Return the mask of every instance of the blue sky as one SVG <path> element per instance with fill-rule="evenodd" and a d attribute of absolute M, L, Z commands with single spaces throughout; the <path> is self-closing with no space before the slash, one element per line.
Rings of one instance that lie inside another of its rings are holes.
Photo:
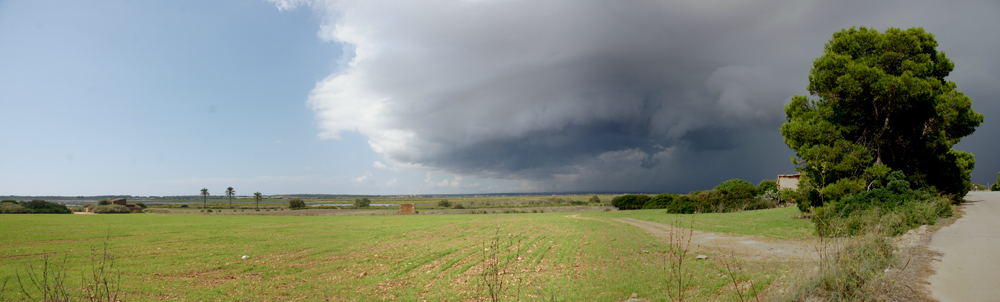
<path fill-rule="evenodd" d="M 232 185 L 238 193 L 423 194 L 438 193 L 597 191 L 689 192 L 737 177 L 754 182 L 794 171 L 778 130 L 784 118 L 782 107 L 793 94 L 805 94 L 809 67 L 833 32 L 861 24 L 878 28 L 920 26 L 937 35 L 940 46 L 957 65 L 951 77 L 987 118 L 980 130 L 955 147 L 978 155 L 973 181 L 991 183 L 1000 169 L 998 130 L 1000 65 L 994 58 L 1000 47 L 995 32 L 1000 4 L 992 1 L 921 2 L 811 1 L 772 0 L 757 3 L 685 1 L 629 3 L 575 0 L 520 1 L 394 0 L 90 1 L 0 0 L 0 149 L 0 195 L 196 195 L 203 186 L 215 195 Z"/>
<path fill-rule="evenodd" d="M 4 145 L 1 158 L 0 195 L 77 195 L 110 194 L 156 195 L 195 194 L 204 186 L 219 195 L 226 186 L 234 186 L 241 195 L 260 190 L 266 194 L 295 193 L 401 193 L 414 189 L 380 188 L 395 177 L 399 183 L 415 178 L 420 185 L 427 175 L 419 172 L 387 174 L 371 167 L 380 157 L 367 146 L 364 136 L 348 132 L 340 141 L 317 138 L 316 117 L 304 103 L 314 84 L 339 68 L 343 45 L 318 39 L 319 18 L 310 10 L 280 11 L 270 2 L 251 1 L 1 1 L 0 8 L 0 108 L 6 129 L 0 133 Z M 358 182 L 367 173 L 374 174 Z"/>

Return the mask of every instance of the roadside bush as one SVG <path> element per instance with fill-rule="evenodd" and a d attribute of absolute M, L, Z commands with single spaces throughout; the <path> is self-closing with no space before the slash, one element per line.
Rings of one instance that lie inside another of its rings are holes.
<path fill-rule="evenodd" d="M 354 204 L 354 206 L 359 208 L 364 207 L 369 207 L 371 203 L 371 202 L 366 196 L 365 198 L 355 199 Z"/>
<path fill-rule="evenodd" d="M 94 213 L 104 214 L 119 213 L 131 213 L 131 210 L 124 206 L 120 205 L 110 204 L 112 205 L 100 205 L 96 206 L 93 210 Z"/>
<path fill-rule="evenodd" d="M 437 206 L 447 208 L 452 206 L 452 204 L 446 199 L 442 200 L 437 203 Z"/>
<path fill-rule="evenodd" d="M 16 203 L 2 202 L 4 203 L 0 203 L 0 213 L 7 214 L 21 214 L 32 213 L 32 211 Z"/>
<path fill-rule="evenodd" d="M 772 190 L 777 191 L 777 184 L 776 180 L 770 179 L 766 179 L 764 180 L 763 180 L 758 184 L 756 188 L 759 194 L 762 194 L 763 192 L 767 192 Z"/>
<path fill-rule="evenodd" d="M 289 201 L 289 208 L 292 209 L 298 209 L 305 208 L 306 206 L 305 202 L 301 199 L 295 198 L 290 200 Z"/>
<path fill-rule="evenodd" d="M 753 184 L 748 181 L 736 178 L 734 178 L 723 182 L 716 186 L 713 190 L 719 191 L 720 190 L 725 190 L 730 191 L 736 188 L 743 187 L 749 187 L 753 191 L 757 190 Z M 753 193 L 756 195 L 756 192 Z"/>
<path fill-rule="evenodd" d="M 64 205 L 56 203 L 48 202 L 44 200 L 32 200 L 32 201 L 20 204 L 25 208 L 30 209 L 34 213 L 49 213 L 66 214 L 70 214 L 73 212 Z"/>
<path fill-rule="evenodd" d="M 628 194 L 616 197 L 612 201 L 612 205 L 620 210 L 628 210 L 641 209 L 650 198 L 648 195 L 641 195 Z"/>
<path fill-rule="evenodd" d="M 993 191 L 1000 191 L 1000 172 L 998 172 L 998 174 L 997 181 L 990 186 L 990 190 Z"/>
<path fill-rule="evenodd" d="M 815 208 L 813 219 L 819 233 L 824 236 L 848 236 L 866 233 L 874 226 L 878 226 L 880 232 L 893 236 L 901 234 L 920 225 L 936 223 L 937 218 L 952 215 L 951 202 L 946 198 L 920 190 L 913 190 L 902 172 L 894 171 L 889 175 L 887 184 L 883 187 L 851 195 L 832 202 L 828 202 L 825 206 Z"/>
<path fill-rule="evenodd" d="M 147 205 L 145 205 L 145 204 L 141 202 L 137 202 L 136 205 L 144 209 L 148 208 L 147 207 Z"/>

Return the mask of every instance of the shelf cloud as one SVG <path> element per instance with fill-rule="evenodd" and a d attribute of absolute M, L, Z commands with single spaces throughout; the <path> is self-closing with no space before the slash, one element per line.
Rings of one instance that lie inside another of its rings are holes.
<path fill-rule="evenodd" d="M 883 31 L 888 27 L 923 27 L 939 37 L 940 46 L 956 63 L 956 72 L 997 77 L 999 64 L 984 59 L 1000 50 L 990 30 L 997 27 L 998 3 L 990 1 L 957 3 L 934 1 L 731 1 L 453 0 L 407 1 L 368 0 L 348 1 L 277 1 L 276 6 L 284 11 L 308 6 L 324 19 L 318 37 L 345 46 L 342 68 L 316 84 L 306 104 L 316 113 L 321 138 L 338 139 L 344 131 L 356 131 L 368 136 L 370 148 L 385 157 L 375 168 L 405 167 L 439 171 L 456 176 L 453 187 L 464 177 L 530 181 L 532 189 L 557 191 L 592 190 L 680 191 L 708 188 L 727 178 L 742 177 L 754 182 L 794 170 L 778 130 L 784 119 L 783 106 L 793 94 L 805 94 L 809 69 L 832 33 L 851 26 L 871 26 Z M 993 85 L 970 80 L 971 86 L 958 86 L 975 101 L 1000 95 Z M 976 25 L 950 23 L 960 17 L 971 22 Z"/>

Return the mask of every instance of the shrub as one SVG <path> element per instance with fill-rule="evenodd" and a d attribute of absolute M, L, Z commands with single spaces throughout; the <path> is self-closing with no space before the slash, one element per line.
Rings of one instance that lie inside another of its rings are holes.
<path fill-rule="evenodd" d="M 732 190 L 739 187 L 748 187 L 756 191 L 756 187 L 751 183 L 745 180 L 735 178 L 723 182 L 716 186 L 713 190 Z"/>
<path fill-rule="evenodd" d="M 137 202 L 136 205 L 144 209 L 148 207 L 144 204 L 145 203 L 140 202 Z"/>
<path fill-rule="evenodd" d="M 73 212 L 64 205 L 56 203 L 48 202 L 44 200 L 33 200 L 20 205 L 26 208 L 32 210 L 33 213 L 49 213 L 70 214 Z"/>
<path fill-rule="evenodd" d="M 295 198 L 290 200 L 289 201 L 289 208 L 294 209 L 298 209 L 305 208 L 306 206 L 305 202 L 301 199 Z"/>
<path fill-rule="evenodd" d="M 32 213 L 32 211 L 16 203 L 2 202 L 4 203 L 0 203 L 0 213 L 7 214 L 30 213 Z"/>
<path fill-rule="evenodd" d="M 685 214 L 692 214 L 698 211 L 698 203 L 688 196 L 678 196 L 670 201 L 666 209 L 668 213 Z"/>
<path fill-rule="evenodd" d="M 130 209 L 122 205 L 116 205 L 113 204 L 109 205 L 100 205 L 96 206 L 93 210 L 94 213 L 99 213 L 103 214 L 108 213 L 131 213 Z"/>
<path fill-rule="evenodd" d="M 820 235 L 829 236 L 840 236 L 861 234 L 865 233 L 874 226 L 879 226 L 881 232 L 891 235 L 899 235 L 922 224 L 935 224 L 938 217 L 949 216 L 953 213 L 948 199 L 920 190 L 913 190 L 902 172 L 895 171 L 889 174 L 887 184 L 883 187 L 873 189 L 844 197 L 836 201 L 830 201 L 824 206 L 815 208 L 813 215 L 813 220 Z"/>
<path fill-rule="evenodd" d="M 643 209 L 667 209 L 673 201 L 678 195 L 666 193 L 662 193 L 653 197 L 647 202 L 643 205 Z"/>
<path fill-rule="evenodd" d="M 447 208 L 452 206 L 452 204 L 446 199 L 442 200 L 437 203 L 437 206 Z"/>
<path fill-rule="evenodd" d="M 601 203 L 601 199 L 596 195 L 593 195 L 588 201 L 588 202 L 593 203 Z"/>
<path fill-rule="evenodd" d="M 188 208 L 189 206 L 185 204 L 180 206 L 182 208 Z"/>
<path fill-rule="evenodd" d="M 455 209 L 465 209 L 465 207 L 461 204 L 456 204 L 452 207 Z"/>
<path fill-rule="evenodd" d="M 997 181 L 990 186 L 990 190 L 993 191 L 1000 191 L 1000 172 L 998 172 L 998 174 Z"/>
<path fill-rule="evenodd" d="M 0 201 L 0 204 L 4 203 L 8 203 L 17 204 L 17 202 L 18 201 L 14 200 L 6 199 L 8 200 L 4 200 Z"/>
<path fill-rule="evenodd" d="M 764 180 L 763 180 L 758 184 L 756 188 L 758 192 L 762 194 L 764 192 L 770 191 L 772 190 L 777 191 L 777 184 L 776 180 L 770 179 L 766 179 Z"/>
<path fill-rule="evenodd" d="M 98 205 L 107 205 L 111 204 L 108 199 L 103 199 L 98 201 Z"/>
<path fill-rule="evenodd" d="M 355 207 L 360 207 L 358 208 L 365 207 L 369 207 L 371 203 L 371 202 L 366 196 L 365 198 L 355 199 L 354 204 Z"/>
<path fill-rule="evenodd" d="M 641 209 L 646 202 L 650 200 L 650 197 L 647 195 L 639 195 L 628 194 L 616 197 L 612 201 L 612 206 L 613 206 L 621 210 Z"/>

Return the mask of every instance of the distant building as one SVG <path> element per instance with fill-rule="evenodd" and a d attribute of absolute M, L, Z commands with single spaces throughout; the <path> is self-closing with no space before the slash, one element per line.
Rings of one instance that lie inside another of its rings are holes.
<path fill-rule="evenodd" d="M 415 209 L 414 204 L 410 203 L 403 203 L 399 204 L 399 209 L 398 214 L 415 214 Z"/>
<path fill-rule="evenodd" d="M 790 174 L 786 175 L 778 175 L 777 182 L 777 186 L 778 190 L 786 189 L 797 190 L 799 181 L 801 176 L 800 174 Z"/>

